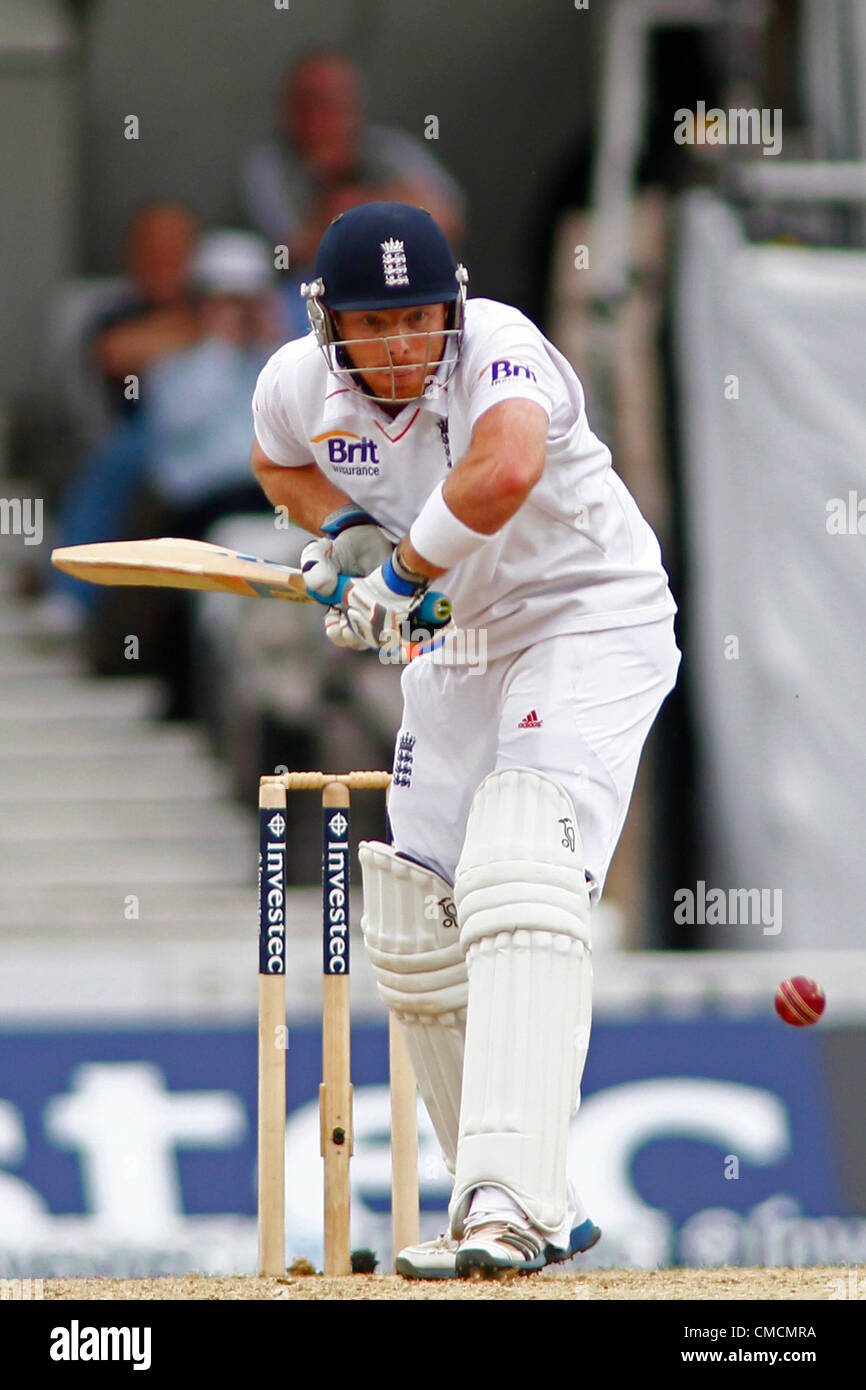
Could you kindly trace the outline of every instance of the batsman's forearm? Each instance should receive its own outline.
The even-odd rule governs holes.
[[[440,496],[434,491],[412,531],[416,544],[407,535],[399,542],[398,555],[407,570],[434,580],[447,571],[441,567],[447,560],[434,558],[470,554],[474,543],[472,533],[481,538],[494,535],[518,512],[541,477],[545,467],[548,414],[535,401],[518,399],[504,401],[482,413],[473,430],[469,448],[446,478]],[[460,524],[470,532],[467,538],[459,534]],[[425,541],[431,553],[423,554]]]
[[[253,471],[266,496],[275,508],[283,509],[291,522],[313,534],[320,534],[322,520],[332,512],[352,501],[351,497],[327,479],[315,463],[300,467],[288,468],[277,465],[266,458],[256,446],[253,453],[252,464]]]
[[[516,514],[527,498],[538,477],[537,472],[517,467],[508,460],[470,448],[447,478],[443,492],[443,498],[449,508],[463,523],[479,533],[491,535],[498,531]]]
[[[479,535],[489,536],[502,528],[520,508],[537,480],[535,473],[503,467],[501,460],[470,450],[447,478],[441,499],[457,519]],[[417,551],[408,534],[397,545],[398,556],[407,570],[434,580],[447,572]]]

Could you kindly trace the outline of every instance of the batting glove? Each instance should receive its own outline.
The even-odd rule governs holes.
[[[325,633],[329,641],[339,647],[346,647],[356,650],[367,650],[367,643],[354,630],[350,625],[346,616],[342,610],[336,607],[331,607],[326,610],[324,622]]]
[[[429,582],[426,578],[407,570],[394,553],[385,563],[364,578],[353,581],[347,588],[344,600],[345,620],[351,630],[363,641],[363,645],[375,649],[399,639],[402,626],[408,619],[423,597]]]
[[[354,504],[349,504],[325,518],[321,528],[326,534],[308,543],[302,552],[301,567],[307,589],[326,595],[334,591],[340,574],[363,576],[385,563],[394,548],[395,539],[374,521],[373,517]]]

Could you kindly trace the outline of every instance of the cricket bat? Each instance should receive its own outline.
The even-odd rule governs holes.
[[[272,598],[304,602],[317,601],[326,606],[340,606],[351,578],[341,575],[336,590],[329,595],[313,593],[306,588],[301,571],[287,565],[238,552],[208,542],[179,538],[165,538],[106,542],[53,549],[52,565],[78,578],[102,585],[157,587],[223,592],[251,597]],[[427,592],[411,618],[431,630],[445,626],[451,618],[451,601],[441,593]]]

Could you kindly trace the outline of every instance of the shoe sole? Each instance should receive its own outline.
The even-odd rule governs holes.
[[[573,1231],[569,1249],[565,1250],[548,1244],[535,1260],[516,1263],[498,1259],[485,1250],[459,1250],[455,1260],[455,1275],[459,1278],[478,1278],[501,1279],[511,1273],[524,1274],[535,1273],[552,1264],[565,1261],[592,1248],[601,1239],[601,1230],[588,1219]]]
[[[538,1262],[518,1266],[506,1261],[499,1263],[485,1252],[461,1252],[455,1256],[455,1263],[448,1268],[424,1269],[401,1257],[395,1261],[395,1272],[405,1278],[428,1281],[449,1279],[457,1277],[470,1277],[501,1278],[511,1272],[532,1273],[552,1264],[564,1262],[594,1247],[601,1238],[602,1231],[588,1219],[572,1231],[569,1250],[547,1244]],[[461,1253],[472,1258],[465,1261],[467,1267],[465,1273],[458,1265]]]
[[[537,1272],[545,1267],[546,1262],[544,1252],[540,1252],[534,1260],[517,1263],[495,1257],[487,1251],[469,1249],[458,1251],[455,1262],[455,1275],[459,1278],[471,1278],[502,1279],[511,1274],[527,1274]]]
[[[552,1264],[564,1262],[579,1254],[584,1253],[595,1246],[601,1238],[602,1231],[588,1219],[572,1231],[568,1250],[550,1245],[545,1246],[546,1263]]]
[[[446,1268],[441,1267],[436,1269],[420,1267],[403,1258],[398,1257],[395,1263],[395,1272],[405,1278],[428,1281],[432,1280],[451,1279],[455,1277],[454,1264]]]

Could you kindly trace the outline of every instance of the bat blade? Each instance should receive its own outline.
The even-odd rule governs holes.
[[[270,597],[305,602],[312,601],[299,569],[227,549],[211,543],[180,538],[165,538],[107,542],[55,549],[50,557],[55,567],[78,578],[94,583],[114,586],[159,587],[231,593],[251,597]]]
[[[326,606],[342,605],[351,577],[341,574],[332,594],[314,594],[306,589],[301,571],[287,565],[238,552],[208,542],[179,538],[163,538],[107,542],[53,549],[51,559],[54,566],[82,580],[109,586],[164,587],[188,590],[213,591],[245,596],[320,603]],[[451,623],[451,602],[445,595],[428,590],[413,615],[425,626],[437,630]]]

